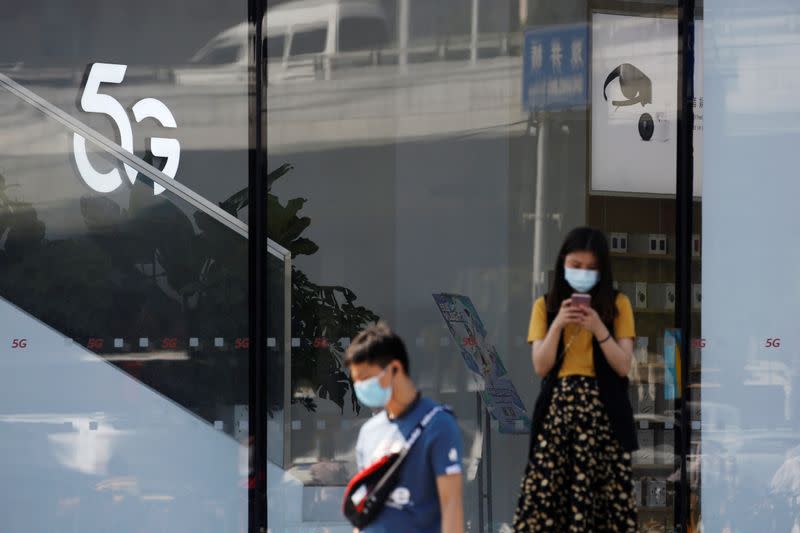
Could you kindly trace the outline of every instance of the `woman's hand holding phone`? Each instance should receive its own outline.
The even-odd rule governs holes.
[[[579,304],[574,303],[572,298],[568,298],[563,301],[558,314],[555,320],[555,324],[562,329],[569,324],[576,324],[589,331],[596,337],[604,333],[605,327],[596,310],[590,306],[583,303]]]
[[[582,306],[581,310],[582,312],[582,316],[580,322],[581,327],[591,332],[594,336],[599,337],[603,334],[605,327],[596,310],[590,306]]]
[[[573,305],[571,299],[569,298],[562,301],[562,303],[554,322],[555,322],[556,326],[562,329],[568,324],[581,324],[584,317],[584,314],[581,306]]]

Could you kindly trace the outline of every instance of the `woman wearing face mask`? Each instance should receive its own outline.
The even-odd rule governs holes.
[[[534,409],[530,453],[514,521],[515,531],[538,532],[635,532],[637,528],[636,504],[633,497],[631,452],[638,448],[631,406],[628,396],[628,375],[633,359],[634,320],[630,302],[626,296],[614,290],[607,241],[602,232],[589,228],[576,228],[566,237],[556,261],[554,283],[546,297],[539,298],[534,304],[528,335],[535,372],[543,378],[541,390]]]

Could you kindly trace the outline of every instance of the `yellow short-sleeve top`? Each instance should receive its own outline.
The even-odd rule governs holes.
[[[595,377],[595,372],[593,360],[592,342],[593,336],[591,332],[582,328],[578,325],[570,324],[564,328],[562,336],[565,347],[570,346],[565,354],[559,377],[577,375]],[[632,306],[627,296],[618,292],[615,303],[618,313],[614,321],[614,333],[616,339],[629,338],[635,338],[635,330]],[[528,332],[528,342],[532,343],[545,338],[548,329],[545,297],[539,297],[534,304]]]

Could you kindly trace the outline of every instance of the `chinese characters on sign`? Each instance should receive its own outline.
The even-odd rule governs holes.
[[[585,106],[588,99],[588,75],[587,68],[588,46],[588,31],[586,25],[577,25],[537,30],[528,30],[525,34],[523,57],[523,78],[522,97],[524,109],[529,111],[548,110]]]
[[[694,126],[693,128],[695,132],[703,132],[703,119],[704,97],[702,96],[699,97],[695,96],[692,100],[691,106],[694,110]],[[697,140],[695,140],[695,145],[697,145]],[[699,152],[696,148],[695,153]]]
[[[482,399],[491,416],[499,422],[500,433],[528,433],[531,422],[525,407],[516,390],[494,346],[488,342],[487,333],[481,320],[470,299],[465,296],[450,294],[433,294],[434,298],[453,338],[458,346],[468,369],[478,385]]]

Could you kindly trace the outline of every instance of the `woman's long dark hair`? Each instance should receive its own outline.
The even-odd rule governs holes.
[[[546,300],[548,313],[557,313],[563,301],[571,296],[575,291],[568,283],[565,278],[565,260],[567,255],[574,252],[585,251],[590,252],[596,257],[599,274],[599,280],[590,292],[592,306],[598,313],[602,321],[608,325],[612,324],[617,314],[615,300],[608,242],[604,234],[600,231],[587,227],[579,227],[571,231],[566,237],[556,260],[555,269],[555,279]]]

